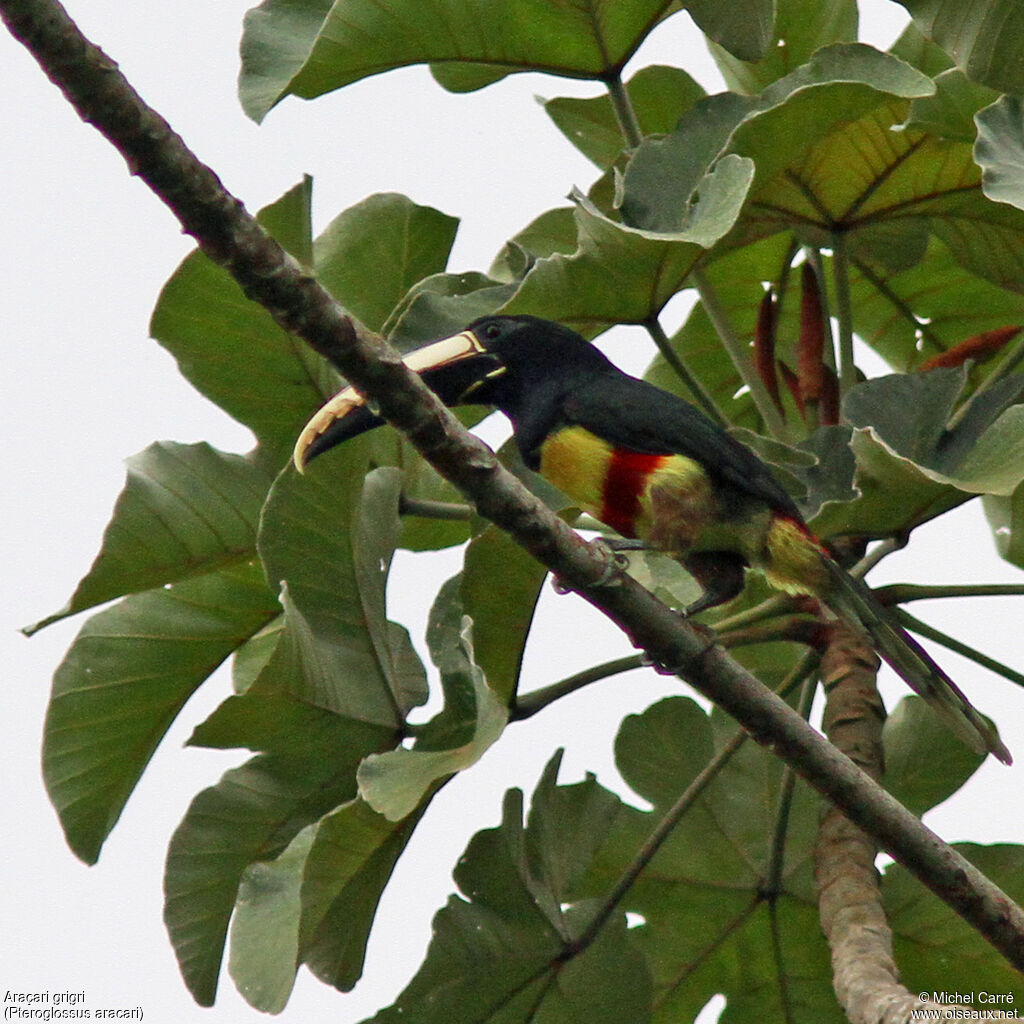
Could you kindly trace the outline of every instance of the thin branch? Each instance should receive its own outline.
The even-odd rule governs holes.
[[[808,615],[791,615],[777,618],[766,622],[737,629],[716,631],[717,642],[727,649],[731,650],[739,647],[781,641],[814,645],[821,632],[821,621]]]
[[[903,549],[907,544],[909,539],[908,534],[904,533],[885,538],[860,559],[854,566],[849,569],[850,574],[861,579],[886,557],[895,552]]]
[[[404,431],[421,454],[466,496],[480,513],[510,533],[517,542],[625,630],[638,648],[648,651],[735,718],[756,741],[772,749],[994,945],[1018,968],[1024,968],[1024,913],[965,858],[953,850],[809,726],[787,704],[634,581],[610,569],[608,554],[587,544],[500,466],[492,451],[468,433],[416,376],[405,368],[398,353],[366,336],[308,273],[270,238],[160,117],[143,103],[108,57],[87,41],[56,0],[0,0],[0,15],[10,30],[31,52],[85,120],[93,124],[123,153],[131,168],[166,202],[204,252],[233,275],[247,295],[264,305],[279,322],[341,367],[347,379],[375,400],[383,417]]]

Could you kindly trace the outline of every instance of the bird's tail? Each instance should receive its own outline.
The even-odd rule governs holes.
[[[849,574],[831,558],[824,556],[823,560],[831,582],[827,604],[838,614],[853,625],[859,624],[870,638],[877,652],[909,686],[939,712],[959,737],[979,753],[990,752],[1006,765],[1012,763],[1012,757],[1000,738],[996,727],[975,708],[959,688],[913,637],[903,628],[863,581]]]

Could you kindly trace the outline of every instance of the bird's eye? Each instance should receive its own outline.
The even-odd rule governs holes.
[[[490,323],[485,326],[483,331],[484,335],[487,340],[494,340],[500,337],[501,333],[502,333],[500,325],[496,323]]]

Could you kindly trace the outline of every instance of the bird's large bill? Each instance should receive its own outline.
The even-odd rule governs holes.
[[[325,403],[308,422],[299,435],[293,451],[293,462],[298,472],[304,472],[313,445],[333,425],[366,404],[366,399],[353,386],[346,386]],[[427,371],[439,370],[470,357],[484,354],[485,350],[474,334],[467,330],[413,351],[403,358],[403,362],[412,372],[423,373]]]

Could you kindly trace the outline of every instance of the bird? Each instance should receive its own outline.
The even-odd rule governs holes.
[[[643,546],[664,552],[681,563],[702,587],[702,595],[684,611],[689,616],[730,601],[743,590],[748,570],[760,571],[777,591],[814,598],[861,635],[866,634],[877,653],[979,754],[989,752],[1008,765],[1013,760],[993,724],[978,712],[958,686],[882,604],[863,580],[848,573],[811,530],[791,496],[759,456],[686,400],[622,371],[595,346],[564,325],[533,316],[496,314],[475,319],[463,331],[410,352],[404,360],[447,405],[476,404],[496,406],[512,423],[514,442],[527,467],[539,473],[579,507],[620,535],[624,547]],[[293,454],[294,466],[302,473],[313,458],[383,422],[351,385],[330,399],[300,432]]]

